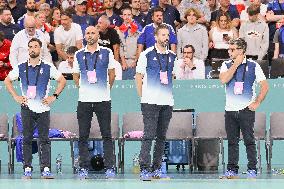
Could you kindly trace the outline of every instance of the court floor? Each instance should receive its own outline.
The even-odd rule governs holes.
[[[21,180],[21,174],[15,174],[11,175],[7,174],[1,174],[0,179],[0,189],[29,189],[33,188],[40,189],[54,189],[58,188],[67,189],[124,189],[138,189],[142,188],[151,189],[183,189],[192,188],[197,189],[201,188],[208,189],[221,189],[225,188],[234,189],[252,188],[259,189],[271,189],[282,188],[284,185],[284,175],[277,175],[262,173],[264,174],[259,175],[257,179],[247,179],[245,174],[241,174],[239,179],[229,180],[223,180],[219,179],[219,174],[189,174],[186,172],[182,173],[173,173],[168,175],[172,178],[171,179],[165,180],[140,181],[137,174],[123,174],[125,175],[118,174],[116,179],[108,180],[104,179],[104,174],[91,174],[91,179],[81,180],[77,179],[75,175],[69,174],[55,175],[55,179],[51,180],[46,180],[40,179],[40,174],[38,173],[33,174],[33,179],[29,180]]]

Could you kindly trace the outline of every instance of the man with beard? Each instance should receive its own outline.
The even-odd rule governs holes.
[[[99,15],[98,15],[97,19],[97,23],[98,23],[98,19],[103,15],[105,15],[109,18],[110,22],[110,27],[114,28],[115,27],[119,27],[123,22],[122,18],[119,15],[115,14],[113,8],[114,10],[114,0],[104,0],[103,3],[104,4],[105,12]]]
[[[85,32],[85,38],[87,42],[86,47],[76,52],[73,64],[73,78],[79,89],[79,96],[77,110],[77,116],[79,127],[79,154],[80,158],[78,176],[80,179],[84,179],[88,177],[88,170],[90,166],[90,160],[88,148],[88,141],[93,113],[96,114],[100,129],[103,141],[104,155],[104,164],[106,168],[106,178],[111,178],[115,177],[115,156],[113,153],[113,143],[111,133],[111,107],[110,88],[112,87],[115,77],[115,62],[113,54],[109,48],[103,47],[98,44],[99,32],[97,28],[93,26],[89,26]]]
[[[166,135],[170,120],[172,116],[174,101],[172,91],[172,86],[173,70],[176,57],[175,53],[167,49],[169,41],[169,33],[170,33],[168,25],[162,24],[155,29],[155,36],[156,42],[154,46],[147,49],[141,53],[137,63],[136,72],[136,82],[138,95],[141,97],[141,110],[143,115],[144,129],[144,134],[140,154],[140,167],[141,171],[140,176],[141,180],[149,180],[153,179],[168,178],[161,170],[162,156],[164,152]],[[151,161],[151,157],[150,153],[153,139],[156,139],[154,149],[152,167],[150,167]]]
[[[23,62],[29,57],[28,48],[28,43],[31,38],[35,38],[39,39],[42,43],[41,54],[41,58],[46,61],[51,62],[51,56],[48,50],[47,45],[45,41],[45,37],[43,33],[39,30],[36,29],[36,27],[35,18],[30,16],[26,16],[24,22],[25,29],[22,30],[15,35],[12,42],[11,46],[9,59],[12,66],[13,67],[18,64],[18,63]]]
[[[12,16],[14,20],[16,24],[17,23],[19,18],[23,16],[26,12],[26,10],[24,6],[25,5],[21,3],[23,2],[16,0],[7,0],[8,6],[10,8],[12,15]]]
[[[21,29],[25,28],[24,27],[24,21],[26,16],[30,16],[34,17],[34,13],[36,12],[36,5],[35,0],[27,0],[26,3],[25,7],[27,11],[27,13],[23,15],[23,16],[18,19],[18,23]]]
[[[35,125],[39,134],[39,145],[40,161],[41,177],[45,179],[53,178],[51,173],[50,156],[50,141],[48,137],[50,124],[50,105],[54,102],[65,87],[66,81],[60,72],[58,72],[53,64],[41,59],[40,53],[42,45],[42,42],[36,38],[32,38],[28,43],[29,58],[23,62],[19,62],[10,73],[9,73],[4,82],[9,92],[17,103],[21,104],[21,115],[23,126],[23,166],[24,170],[23,179],[30,179],[32,176],[32,143]],[[58,83],[57,87],[52,96],[48,96],[50,78],[55,79]],[[13,86],[12,81],[19,79],[20,79],[20,83],[22,95],[18,95]]]
[[[159,7],[155,8],[154,7],[152,17],[153,23],[146,25],[142,31],[141,34],[138,39],[138,45],[137,56],[138,58],[140,54],[143,50],[145,45],[147,49],[148,48],[155,45],[156,40],[155,42],[155,37],[154,33],[155,29],[156,28],[163,23],[163,9]],[[168,34],[170,35],[169,40],[170,49],[174,52],[176,52],[177,38],[174,30],[173,27],[167,24],[164,25],[167,25],[170,33]]]
[[[0,26],[0,31],[3,31],[5,35],[5,38],[11,41],[12,41],[14,37],[20,30],[19,26],[15,24],[12,23],[12,17],[11,12],[9,8],[5,7],[4,9],[0,10],[1,21]]]

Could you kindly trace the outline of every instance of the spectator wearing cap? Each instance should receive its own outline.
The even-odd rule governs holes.
[[[69,46],[76,46],[80,50],[83,46],[82,42],[83,40],[83,36],[82,31],[80,25],[72,22],[72,16],[69,12],[65,11],[61,12],[61,25],[57,28],[55,30],[54,34],[54,38],[56,49],[60,59],[62,60],[66,60],[67,56],[66,52]]]
[[[0,26],[0,31],[3,31],[5,36],[5,39],[12,41],[15,35],[21,30],[19,26],[17,24],[13,24],[12,21],[12,17],[11,12],[8,7],[3,8],[5,9],[0,10],[1,21]]]
[[[98,40],[99,45],[102,46],[106,47],[112,50],[114,57],[116,61],[119,61],[119,54],[120,50],[119,49],[120,45],[120,41],[119,36],[117,32],[114,28],[110,27],[110,21],[106,15],[102,15],[98,20],[97,29],[98,27],[99,32],[99,36],[100,36]]]
[[[86,15],[87,10],[86,6],[87,4],[87,0],[76,0],[75,4],[75,8],[76,14],[75,13],[72,17],[73,22],[79,24],[81,27],[83,35],[84,34],[87,27],[91,25],[95,25],[95,21],[94,17],[87,14]]]
[[[26,7],[25,9],[24,3],[23,5],[20,1],[16,0],[9,0],[11,1],[7,1],[8,3],[7,5],[10,9],[12,14],[13,20],[14,18],[15,23],[17,23],[19,18],[23,16],[26,12]]]
[[[9,58],[11,43],[12,42],[7,39],[6,40],[4,34],[1,30],[0,33],[0,66],[0,81],[3,81],[11,70],[12,70],[12,66],[10,64]]]
[[[262,60],[267,53],[268,48],[269,44],[269,30],[268,25],[264,21],[259,18],[260,10],[260,6],[255,4],[251,4],[247,9],[247,12],[249,17],[249,21],[247,22],[242,23],[239,32],[239,37],[243,38],[247,43],[246,56],[255,60]]]
[[[41,52],[41,59],[51,62],[51,56],[47,47],[47,45],[45,41],[45,37],[42,31],[36,29],[36,22],[34,17],[30,16],[26,16],[24,22],[25,29],[22,30],[17,33],[14,37],[12,41],[10,52],[10,56],[9,57],[12,67],[17,66],[18,63],[23,62],[27,60],[29,56],[28,47],[28,43],[31,38],[35,38],[39,39],[42,43]]]
[[[21,17],[18,19],[18,23],[21,29],[24,29],[24,21],[26,16],[30,16],[34,17],[34,13],[36,12],[36,5],[35,0],[27,0],[25,6],[26,10],[27,10],[26,14],[25,14]]]
[[[123,22],[122,18],[118,15],[114,13],[114,0],[104,0],[103,3],[105,11],[102,14],[98,15],[97,19],[96,24],[98,23],[98,19],[103,15],[105,15],[109,18],[110,22],[110,27],[119,27]]]

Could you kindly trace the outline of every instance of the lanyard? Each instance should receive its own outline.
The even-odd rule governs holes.
[[[160,71],[162,71],[162,67],[158,53],[156,48],[154,48],[155,50],[155,54],[156,52],[158,62],[160,67]],[[168,71],[169,55],[170,54],[167,54],[166,65],[166,71]]]
[[[247,65],[247,63],[244,64],[243,74],[241,82],[244,82],[245,78],[245,74]],[[236,72],[234,74],[234,78],[236,81],[237,83],[237,69]]]
[[[97,69],[96,68],[96,65],[99,54],[99,52],[94,53],[96,54],[96,56],[94,64],[94,69],[93,70]],[[88,66],[86,52],[85,55],[85,62],[86,70],[89,71],[89,67]]]
[[[43,62],[41,62],[38,68],[36,78],[35,86],[37,86],[38,81],[39,77],[40,73],[39,75],[41,67],[42,63]],[[29,83],[28,70],[28,61],[26,64],[26,74],[27,84],[29,87],[30,81]]]

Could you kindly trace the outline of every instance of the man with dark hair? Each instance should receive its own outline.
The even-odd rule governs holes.
[[[260,11],[260,7],[259,5],[251,4],[247,9],[249,20],[250,21],[244,22],[242,23],[239,32],[239,37],[244,39],[247,43],[247,47],[246,54],[247,58],[251,58],[255,60],[262,60],[267,53],[268,48],[269,44],[269,29],[267,24],[259,18]]]
[[[156,179],[168,177],[162,173],[161,169],[162,157],[164,152],[166,135],[170,120],[172,116],[174,101],[172,91],[173,82],[172,84],[174,63],[176,58],[175,53],[167,49],[169,41],[169,33],[170,33],[168,25],[162,24],[155,29],[155,37],[156,41],[155,45],[147,49],[141,53],[137,63],[136,72],[136,84],[138,94],[141,98],[141,108],[143,116],[144,128],[144,134],[140,154],[140,167],[141,171],[140,176],[141,180],[151,180],[152,177]],[[151,161],[150,153],[153,139],[156,139],[154,149],[152,167],[150,167]]]
[[[21,104],[21,115],[23,126],[23,156],[24,160],[23,165],[24,170],[23,179],[30,179],[32,176],[32,143],[35,126],[38,130],[39,136],[39,143],[40,163],[41,177],[45,179],[53,178],[51,173],[50,154],[50,141],[48,136],[50,124],[50,105],[54,102],[65,87],[66,81],[59,71],[58,72],[53,64],[41,59],[40,53],[41,53],[42,42],[36,38],[32,38],[28,43],[29,58],[23,62],[19,62],[13,69],[6,78],[4,82],[9,92],[17,103]],[[52,96],[48,96],[50,78],[57,80],[58,84],[57,88]],[[18,95],[13,86],[12,81],[20,79],[22,95]]]
[[[26,16],[30,16],[34,17],[34,13],[36,12],[36,5],[35,0],[27,0],[25,6],[26,10],[27,10],[26,14],[25,14],[21,17],[18,19],[18,23],[21,29],[24,29],[24,21]]]
[[[110,23],[110,27],[115,28],[115,27],[119,27],[123,22],[122,18],[118,15],[114,13],[114,0],[103,0],[103,4],[105,9],[104,13],[101,14],[97,16],[96,24],[98,23],[98,19],[103,15],[106,15],[109,19]]]
[[[257,164],[255,139],[254,134],[255,111],[264,99],[268,91],[268,83],[262,70],[259,64],[251,59],[247,59],[245,55],[247,44],[245,40],[240,38],[229,41],[229,48],[228,50],[231,60],[223,62],[219,77],[222,84],[226,84],[226,96],[225,119],[225,125],[228,141],[228,159],[227,170],[222,178],[226,178],[230,179],[238,177],[238,171],[240,131],[241,131],[246,149],[248,162],[247,177],[250,178],[256,178],[257,174],[256,164]],[[260,84],[260,93],[256,97],[255,88],[257,83]]]
[[[141,6],[140,0],[131,0],[130,2],[130,6],[132,11],[133,19],[144,28],[146,25],[146,15],[140,12]]]
[[[146,25],[143,29],[138,39],[138,46],[137,57],[139,57],[140,53],[143,51],[144,47],[148,48],[152,46],[154,46],[155,42],[156,42],[154,33],[155,29],[156,28],[160,25],[163,24],[163,9],[162,9],[159,7],[155,8],[154,7],[152,17],[153,23]],[[177,37],[175,33],[175,31],[171,25],[165,24],[163,25],[167,25],[170,33],[169,42],[168,44],[170,49],[174,52],[176,52],[177,41]]]
[[[72,16],[68,11],[64,11],[62,12],[61,13],[61,25],[57,28],[55,29],[54,34],[54,39],[57,53],[61,60],[66,60],[67,58],[66,50],[71,46],[76,46],[80,50],[83,46],[83,34],[80,25],[72,22]]]
[[[19,18],[23,16],[26,12],[27,11],[24,5],[21,1],[15,0],[7,0],[8,6],[11,11],[13,19],[14,19],[15,23],[17,23]]]
[[[170,5],[168,0],[159,0],[159,6],[163,11],[163,22],[172,26],[172,29],[173,27],[175,31],[177,26],[182,22],[180,19],[180,14],[179,12],[174,6]],[[148,14],[146,20],[146,24],[149,24],[153,22],[152,18],[153,14],[153,10],[156,8],[152,9],[151,9]]]
[[[12,42],[6,39],[5,38],[4,34],[1,30],[0,33],[0,66],[0,81],[3,81],[11,70],[12,70],[12,66],[10,64],[9,58],[11,43]]]
[[[4,9],[0,10],[1,21],[0,26],[0,31],[3,31],[5,35],[5,38],[11,41],[12,41],[15,35],[21,30],[18,25],[12,23],[12,17],[11,12],[9,8],[5,7]]]
[[[67,54],[67,58],[66,60],[61,62],[58,67],[58,71],[60,71],[62,73],[70,74],[74,72],[72,72],[73,66],[73,64],[75,52],[79,50],[76,46],[71,46],[67,49],[66,54]]]

